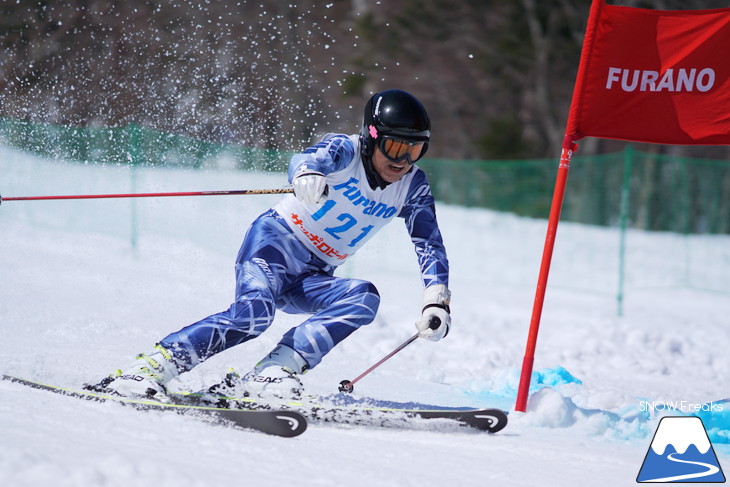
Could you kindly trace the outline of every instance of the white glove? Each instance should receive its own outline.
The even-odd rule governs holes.
[[[450,301],[450,292],[444,284],[436,284],[425,289],[423,295],[423,301],[424,305],[421,318],[415,323],[421,337],[433,341],[437,341],[443,338],[448,334],[451,322],[449,305]]]
[[[311,205],[325,202],[328,191],[325,175],[320,172],[303,168],[299,173],[295,175],[292,181],[293,189],[295,195],[300,202],[306,205]]]

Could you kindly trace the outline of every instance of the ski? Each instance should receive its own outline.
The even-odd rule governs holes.
[[[295,410],[263,409],[240,409],[191,404],[171,403],[166,403],[150,400],[141,400],[105,395],[87,391],[82,391],[45,384],[3,374],[1,379],[17,384],[62,395],[86,400],[102,402],[112,402],[131,407],[138,410],[170,412],[197,417],[219,425],[231,425],[235,427],[250,430],[254,430],[268,434],[285,437],[294,437],[303,433],[307,428],[307,421],[305,417]]]
[[[414,403],[401,403],[371,399],[353,399],[350,395],[340,394],[328,396],[308,396],[299,401],[283,401],[269,402],[252,398],[233,398],[207,393],[173,393],[171,397],[175,403],[259,410],[270,408],[276,408],[298,412],[313,423],[326,423],[429,430],[439,425],[445,429],[450,426],[467,427],[494,434],[507,426],[508,416],[505,411],[498,409],[489,409],[444,407]]]
[[[318,405],[304,405],[295,409],[314,422],[334,423],[399,428],[434,430],[437,422],[444,429],[454,424],[460,427],[468,427],[494,434],[503,429],[507,424],[508,417],[504,411],[496,409],[430,410],[406,409],[390,409],[367,407],[345,407]]]

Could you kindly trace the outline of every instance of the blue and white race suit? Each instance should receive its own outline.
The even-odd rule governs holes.
[[[425,173],[416,166],[399,180],[384,187],[371,188],[361,159],[357,135],[328,135],[323,141],[292,158],[288,174],[289,182],[302,167],[325,174],[329,195],[323,203],[309,206],[302,203],[293,195],[288,195],[255,220],[247,232],[236,260],[236,300],[227,310],[208,317],[167,336],[160,343],[173,352],[180,371],[186,371],[213,355],[258,336],[272,324],[276,308],[288,313],[313,314],[310,318],[287,332],[279,342],[297,351],[306,360],[309,369],[315,367],[331,349],[358,328],[373,321],[378,309],[380,299],[374,284],[363,280],[333,277],[334,270],[358,250],[363,244],[395,217],[403,217],[416,250],[424,287],[436,284],[448,285],[448,262],[436,218],[433,198]]]

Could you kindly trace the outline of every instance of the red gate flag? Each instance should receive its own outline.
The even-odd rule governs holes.
[[[713,10],[671,11],[650,10],[606,5],[604,0],[593,0],[587,27],[559,165],[529,331],[515,406],[515,411],[526,411],[537,339],[552,255],[571,158],[576,147],[574,142],[586,136],[665,144],[730,145],[730,62],[726,52],[730,50],[730,8]]]
[[[591,7],[566,132],[574,141],[586,136],[665,144],[706,145],[730,145],[730,8],[709,10],[665,11],[606,5],[605,0],[594,0]]]

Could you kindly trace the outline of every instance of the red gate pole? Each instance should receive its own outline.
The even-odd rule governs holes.
[[[534,356],[549,272],[556,234],[560,216],[565,189],[572,156],[577,148],[572,135],[566,135],[563,142],[560,160],[549,218],[547,232],[532,314],[525,354],[523,361],[517,397],[515,407],[516,411],[525,412],[527,403],[534,361]]]

